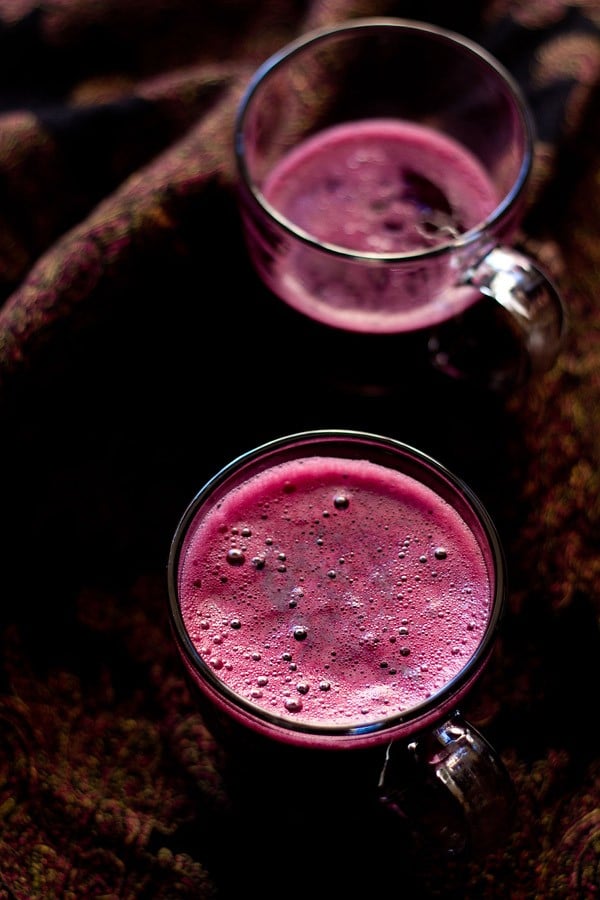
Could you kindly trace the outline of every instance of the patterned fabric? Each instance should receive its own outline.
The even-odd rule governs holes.
[[[270,437],[308,427],[352,427],[387,433],[435,455],[471,484],[488,507],[502,535],[510,576],[509,606],[497,650],[466,711],[499,751],[517,787],[517,818],[508,840],[483,860],[422,860],[382,841],[380,855],[391,854],[378,888],[409,897],[591,898],[600,895],[600,750],[597,721],[600,662],[600,304],[600,132],[599,128],[600,8],[595,0],[495,0],[465,4],[352,0],[211,0],[130,0],[2,0],[0,14],[0,403],[3,464],[4,578],[0,638],[0,899],[292,897],[302,871],[318,897],[322,868],[331,864],[331,818],[319,816],[317,833],[283,833],[285,889],[275,882],[269,844],[280,827],[256,811],[256,833],[247,844],[225,774],[227,750],[214,737],[188,689],[168,628],[165,570],[171,536],[183,507],[208,477],[235,455]],[[537,129],[535,164],[520,241],[552,272],[569,307],[569,332],[554,369],[506,398],[410,380],[401,396],[348,396],[327,378],[339,361],[335,344],[307,348],[304,334],[279,333],[276,319],[261,315],[264,291],[246,258],[235,201],[232,131],[236,107],[252,72],[270,53],[311,27],[366,14],[419,19],[458,30],[489,48],[518,79],[534,110]],[[360,852],[365,835],[358,828],[329,886],[371,883]]]

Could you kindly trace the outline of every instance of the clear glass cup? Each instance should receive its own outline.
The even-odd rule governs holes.
[[[382,809],[397,824],[408,824],[410,838],[450,854],[488,851],[506,838],[514,812],[514,787],[501,760],[485,738],[466,720],[461,709],[492,656],[505,602],[506,566],[498,534],[486,510],[466,484],[429,456],[394,439],[368,433],[336,429],[304,432],[277,438],[234,459],[205,484],[182,515],[172,541],[168,565],[170,615],[177,647],[206,717],[238,761],[242,780],[255,793],[252,809],[266,806],[269,791],[310,828],[334,807],[347,809],[346,821],[360,808],[357,841]],[[388,512],[396,524],[383,526],[371,537],[372,520],[360,500],[372,490],[372,469],[395,482]],[[303,472],[325,461],[329,475],[309,475],[310,489],[324,478],[325,493],[312,499],[316,519],[305,515]],[[288,791],[290,771],[299,775],[301,791]],[[404,699],[412,684],[420,686],[418,698]],[[261,493],[266,484],[270,498],[267,503]],[[411,504],[420,512],[412,521]],[[241,499],[243,511],[233,509]]]
[[[305,34],[266,60],[253,76],[240,105],[235,130],[241,216],[250,258],[268,289],[298,313],[331,330],[366,336],[425,336],[430,363],[455,377],[481,379],[494,388],[515,384],[552,367],[562,343],[566,314],[559,292],[537,263],[510,245],[523,216],[524,191],[532,168],[533,130],[531,116],[519,88],[495,58],[465,37],[424,23],[392,18],[358,19]],[[381,341],[381,353],[402,354],[402,349]]]

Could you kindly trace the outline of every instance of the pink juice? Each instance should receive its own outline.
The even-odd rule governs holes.
[[[203,516],[196,515],[179,562],[179,599],[184,624],[194,646],[214,678],[261,715],[272,716],[300,729],[326,727],[359,729],[403,713],[430,700],[462,671],[479,647],[489,622],[493,598],[492,576],[478,540],[458,512],[439,495],[410,476],[367,460],[310,456],[277,464],[235,487]]]
[[[421,253],[446,244],[485,221],[499,203],[498,191],[480,162],[462,145],[431,128],[407,122],[383,119],[359,121],[332,127],[312,137],[284,156],[266,179],[261,191],[270,205],[298,229],[327,247],[366,255],[417,256],[385,265],[319,252],[300,242],[281,251],[270,277],[272,287],[294,308],[324,323],[355,331],[388,333],[421,329],[444,320],[463,310],[479,296],[472,288],[457,285],[456,258],[434,256],[424,260]]]

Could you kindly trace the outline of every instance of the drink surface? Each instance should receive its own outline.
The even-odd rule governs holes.
[[[309,457],[276,465],[235,488],[202,518],[197,516],[179,564],[179,592],[182,615],[190,637],[209,669],[231,690],[271,715],[305,725],[360,727],[413,708],[435,694],[461,671],[481,642],[492,609],[490,574],[478,542],[459,514],[433,491],[406,475],[369,461],[322,457]]]
[[[327,246],[371,254],[413,254],[447,244],[458,236],[484,222],[500,202],[498,192],[481,164],[464,146],[431,128],[407,122],[383,119],[365,120],[334,126],[307,139],[278,162],[263,185],[263,194],[272,207],[306,234]],[[320,321],[351,330],[390,332],[416,330],[452,316],[475,300],[476,292],[463,288],[451,297],[443,297],[443,289],[456,281],[456,272],[448,272],[449,265],[435,259],[394,272],[393,268],[341,260],[300,245],[281,255],[274,275],[275,289],[294,307]]]
[[[263,188],[265,197],[292,222],[317,239],[343,248],[378,253],[408,253],[425,249],[447,241],[482,222],[498,203],[497,193],[483,167],[466,148],[441,133],[413,123],[388,120],[364,120],[330,128],[308,139],[284,158],[270,175]]]

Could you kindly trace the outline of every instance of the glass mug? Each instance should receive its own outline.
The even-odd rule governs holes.
[[[211,726],[223,737],[251,794],[250,808],[263,810],[269,833],[282,814],[276,802],[281,798],[296,829],[300,821],[309,833],[335,808],[342,810],[335,830],[347,826],[354,842],[366,841],[380,815],[385,818],[384,834],[395,834],[394,822],[414,846],[454,855],[486,853],[506,838],[514,817],[513,781],[491,745],[465,718],[460,706],[483,674],[493,650],[505,602],[506,572],[500,540],[488,514],[468,486],[428,455],[389,437],[338,429],[302,432],[275,439],[234,459],[205,484],[182,515],[169,549],[168,580],[171,624],[181,658]],[[264,835],[253,816],[252,828]],[[373,853],[381,854],[381,838]]]
[[[551,368],[560,349],[566,319],[561,297],[548,277],[532,259],[508,245],[522,219],[524,192],[532,166],[533,129],[529,110],[515,82],[493,57],[465,37],[427,24],[392,18],[356,19],[304,35],[267,59],[254,75],[240,104],[234,132],[243,232],[254,267],[271,292],[299,313],[327,328],[356,335],[425,335],[428,360],[437,368],[456,377],[482,379],[499,388]]]

